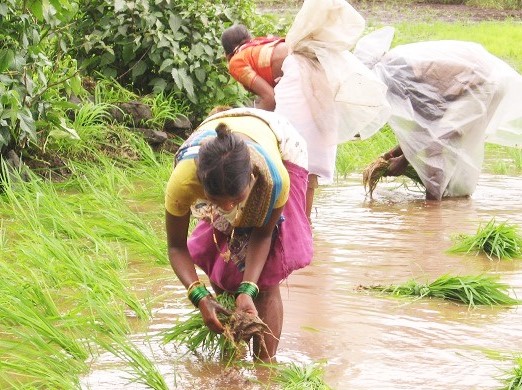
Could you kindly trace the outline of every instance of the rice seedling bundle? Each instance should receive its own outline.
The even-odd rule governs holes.
[[[363,184],[367,194],[371,197],[378,183],[382,178],[382,177],[389,176],[389,167],[391,163],[391,160],[385,160],[381,155],[372,163],[367,166],[363,171]],[[403,174],[401,174],[409,178],[417,184],[422,185],[422,181],[415,170],[411,165],[408,165]]]
[[[229,311],[226,314],[222,313],[218,314],[218,318],[225,328],[223,334],[217,334],[211,331],[204,323],[199,310],[195,310],[188,319],[179,322],[172,328],[163,332],[162,336],[164,344],[173,341],[183,344],[192,352],[199,350],[209,355],[213,355],[218,351],[221,357],[228,356],[234,357],[249,341],[254,336],[260,336],[261,348],[265,348],[263,336],[266,333],[271,333],[268,327],[259,317],[240,312],[234,312],[235,304],[235,299],[233,295],[225,293],[217,296],[216,298],[223,307]]]
[[[485,253],[489,259],[495,258],[499,260],[504,259],[510,259],[522,257],[522,237],[518,232],[518,227],[514,225],[510,225],[505,222],[497,224],[493,218],[484,226],[480,225],[475,235],[458,235],[454,236],[454,245],[448,251],[452,253],[468,253],[472,252],[481,253]]]
[[[507,373],[507,377],[503,378],[504,387],[500,390],[518,390],[522,389],[522,357],[515,358],[515,366]]]
[[[278,373],[274,381],[279,384],[283,390],[329,390],[331,389],[325,382],[323,378],[324,374],[324,370],[322,366],[315,364],[300,366],[294,363],[286,364],[277,368]]]
[[[443,299],[466,304],[471,307],[479,305],[517,305],[522,302],[508,295],[509,286],[498,281],[498,277],[490,275],[481,275],[459,276],[443,275],[430,283],[422,284],[412,279],[403,284],[386,286],[378,285],[366,287],[360,285],[359,289],[380,291],[384,293],[388,293],[395,296],[416,296],[420,298],[429,297]]]

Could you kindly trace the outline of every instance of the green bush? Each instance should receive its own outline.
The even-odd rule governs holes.
[[[75,24],[73,33],[78,41],[75,56],[90,74],[95,70],[142,94],[163,92],[170,93],[179,93],[190,102],[196,115],[204,113],[217,104],[234,104],[245,97],[245,91],[229,78],[220,40],[222,29],[237,21],[254,25],[261,17],[255,14],[253,0],[237,0],[232,7],[229,0],[155,0],[137,0],[132,2],[108,0],[83,1],[79,22]]]
[[[9,148],[20,148],[37,139],[37,123],[42,127],[49,126],[61,127],[64,118],[55,112],[62,113],[66,97],[72,93],[81,93],[81,83],[76,67],[76,62],[66,54],[72,38],[65,27],[74,17],[77,9],[77,4],[66,0],[34,1],[8,0],[0,3],[0,153]]]

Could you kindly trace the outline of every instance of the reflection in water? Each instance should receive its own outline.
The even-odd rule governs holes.
[[[285,311],[285,320],[279,352],[279,361],[305,363],[326,361],[326,380],[333,389],[498,389],[501,384],[499,379],[512,364],[511,357],[522,352],[522,311],[518,308],[483,308],[469,309],[465,306],[434,300],[400,300],[377,294],[356,291],[358,285],[383,284],[398,284],[412,278],[428,282],[444,274],[457,275],[487,273],[500,275],[501,281],[513,287],[512,295],[522,297],[522,261],[491,261],[481,256],[450,255],[444,252],[452,245],[451,236],[457,233],[474,234],[480,223],[485,223],[494,217],[500,222],[507,221],[522,227],[522,177],[507,177],[483,175],[472,198],[448,200],[438,203],[425,202],[422,195],[379,184],[372,200],[366,199],[359,178],[346,180],[329,187],[322,187],[315,202],[317,212],[313,217],[315,250],[314,261],[311,266],[292,275],[282,288]],[[219,364],[203,361],[172,346],[163,346],[152,338],[151,343],[155,360],[173,388],[230,389],[259,388],[243,380],[255,375],[250,371],[231,372]],[[148,332],[149,337],[172,324],[173,318],[186,314],[189,308],[184,291],[178,286],[164,285],[163,289],[180,299],[156,310],[154,319]],[[125,383],[111,364],[100,359],[84,382],[84,387],[96,389],[113,388]],[[146,338],[142,333],[134,336],[137,343]],[[499,354],[508,360],[495,358]],[[145,388],[129,385],[125,388]]]

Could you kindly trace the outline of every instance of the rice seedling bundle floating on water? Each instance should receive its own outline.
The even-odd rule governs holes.
[[[250,315],[242,312],[234,312],[235,304],[235,299],[233,295],[225,293],[216,297],[217,301],[229,312],[218,314],[218,318],[225,328],[223,334],[217,334],[211,331],[204,323],[199,310],[195,310],[188,319],[179,322],[172,328],[167,330],[162,333],[163,342],[166,343],[173,341],[184,345],[192,352],[199,350],[209,355],[214,355],[217,351],[223,359],[224,356],[234,357],[245,347],[252,337],[259,336],[261,344],[261,348],[267,348],[263,344],[265,339],[262,337],[265,333],[272,334],[268,327],[259,317]]]
[[[383,177],[388,176],[388,170],[392,160],[385,160],[381,155],[372,163],[367,166],[363,171],[363,184],[367,194],[371,197],[378,183]],[[411,165],[408,165],[403,174],[405,176],[411,179],[417,184],[422,185],[422,181],[415,170]]]
[[[485,226],[480,225],[475,235],[467,235],[461,234],[453,237],[454,243],[452,247],[448,250],[451,253],[468,253],[472,252],[481,253],[485,253],[489,259],[497,258],[498,260],[505,259],[510,259],[522,257],[522,236],[519,234],[517,225],[510,225],[505,222],[496,224],[495,219],[491,219]]]
[[[415,296],[421,298],[427,297],[443,299],[466,304],[471,307],[482,305],[519,305],[521,301],[512,297],[508,294],[509,286],[498,281],[498,277],[490,275],[481,275],[459,276],[443,275],[432,282],[423,284],[412,279],[401,285],[388,285],[390,286],[376,285],[367,287],[363,286],[358,287],[359,290],[368,290],[379,291],[400,297]]]
[[[277,372],[277,376],[275,377],[274,381],[280,385],[282,390],[331,390],[324,380],[324,368],[320,365],[314,363],[312,364],[300,366],[295,363],[290,363],[285,365],[280,365],[276,368]]]
[[[501,390],[518,390],[522,389],[522,357],[517,357],[515,360],[515,365],[510,371],[506,372],[507,376],[503,379],[503,383],[506,385]]]

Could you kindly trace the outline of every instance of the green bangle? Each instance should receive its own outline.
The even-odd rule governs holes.
[[[195,287],[194,287],[189,291],[188,296],[189,299],[196,308],[198,308],[198,305],[201,300],[205,297],[211,294],[207,289],[205,285],[202,284]]]
[[[245,281],[241,283],[236,291],[235,295],[236,299],[238,295],[243,293],[248,295],[253,299],[254,299],[258,296],[259,290],[258,286],[255,283],[247,281]]]

